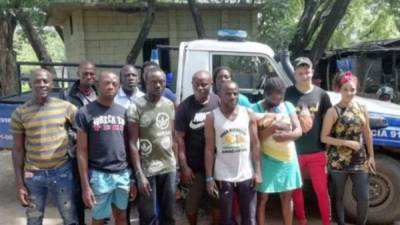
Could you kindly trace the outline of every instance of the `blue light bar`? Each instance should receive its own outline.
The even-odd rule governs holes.
[[[218,40],[222,40],[237,41],[243,41],[247,39],[247,32],[242,30],[224,29],[223,30],[219,30],[217,34],[218,38]]]

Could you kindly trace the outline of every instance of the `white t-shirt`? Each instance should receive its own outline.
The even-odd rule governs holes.
[[[238,106],[238,114],[234,120],[232,121],[226,118],[220,110],[219,108],[213,110],[214,118],[215,138],[217,151],[216,152],[216,157],[214,169],[214,176],[216,180],[231,182],[241,182],[252,178],[254,172],[251,161],[250,137],[249,124],[250,118],[247,109],[241,106]]]

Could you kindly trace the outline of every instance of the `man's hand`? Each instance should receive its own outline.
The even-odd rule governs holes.
[[[260,173],[254,173],[252,180],[251,187],[255,189],[260,183],[261,185],[262,179]]]
[[[82,192],[82,195],[84,203],[87,208],[91,209],[95,206],[96,202],[95,196],[91,188],[89,187],[85,188],[84,188]]]
[[[182,166],[181,175],[181,180],[182,184],[192,184],[194,176],[193,172],[189,166],[184,166],[183,168]]]
[[[20,185],[22,186],[19,186],[18,190],[19,198],[20,202],[23,207],[27,207],[29,204],[30,203],[29,198],[29,194],[27,188],[26,189],[25,185]]]
[[[144,194],[148,197],[150,197],[152,189],[151,190],[151,186],[147,178],[142,174],[140,177],[140,179],[138,181],[138,185],[139,191],[143,194]]]
[[[133,202],[136,198],[137,196],[137,190],[135,182],[134,184],[133,182],[130,186],[129,197],[129,201]]]
[[[210,196],[214,196],[214,197],[218,198],[218,189],[215,181],[213,180],[209,180],[211,181],[207,181],[207,191]]]

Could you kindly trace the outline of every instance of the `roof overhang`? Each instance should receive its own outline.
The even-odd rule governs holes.
[[[48,9],[47,24],[50,25],[62,25],[67,17],[71,15],[73,11],[78,10],[86,10],[109,11],[115,11],[128,13],[132,13],[144,11],[148,8],[146,2],[140,1],[141,2],[129,3],[65,3],[59,2],[50,4]],[[223,3],[219,4],[209,3],[201,3],[196,6],[200,9],[237,9],[258,10],[262,8],[262,5],[258,3],[251,4],[245,3],[231,4]],[[171,9],[184,10],[188,10],[188,5],[185,3],[162,3],[158,2],[156,5],[156,9],[161,11]]]

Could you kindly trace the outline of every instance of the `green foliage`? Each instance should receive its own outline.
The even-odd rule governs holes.
[[[329,48],[341,48],[350,46],[360,42],[395,38],[399,38],[400,32],[400,0],[352,0],[346,14],[337,28],[330,41]],[[266,0],[260,16],[259,40],[268,44],[274,49],[282,49],[286,48],[292,39],[299,19],[303,10],[304,0]]]
[[[298,19],[301,15],[303,4],[303,0],[266,0],[264,5],[262,9],[260,20],[260,26],[259,28],[260,32],[258,38],[259,40],[268,44],[274,49],[286,49],[290,42],[296,29]]]
[[[378,40],[396,38],[398,38],[400,34],[399,27],[396,26],[397,15],[393,14],[394,9],[390,5],[388,0],[383,1],[367,0],[353,0],[345,16],[339,25],[332,38],[331,37],[330,48],[341,48],[350,46],[360,42]],[[400,10],[400,3],[399,5],[397,10]]]
[[[65,53],[64,44],[57,34],[53,28],[46,27],[40,35],[46,46],[49,53],[51,57],[54,62],[61,62],[65,60]],[[17,61],[38,61],[37,57],[25,35],[21,29],[17,29],[14,38],[14,49],[17,54]],[[29,71],[34,68],[26,66],[22,68],[22,72],[25,73],[29,72]]]

